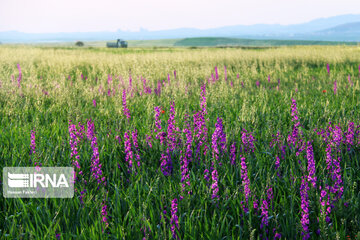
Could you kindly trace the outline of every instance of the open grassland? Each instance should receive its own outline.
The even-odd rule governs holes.
[[[264,239],[268,238],[295,239],[360,239],[360,233],[360,101],[360,48],[339,46],[327,47],[283,47],[275,49],[186,49],[182,48],[134,49],[23,47],[0,46],[0,166],[74,166],[77,174],[74,199],[0,199],[0,239]]]
[[[213,37],[198,37],[194,38],[174,39],[141,40],[128,40],[128,48],[156,48],[179,47],[188,47],[192,48],[201,47],[238,47],[242,48],[253,47],[268,47],[291,46],[309,45],[316,46],[324,45],[333,46],[337,45],[342,46],[359,46],[359,42],[339,41],[328,41],[306,40],[287,40],[265,39],[257,39],[235,38]],[[75,42],[41,42],[39,43],[26,44],[29,45],[47,47],[70,47],[75,48]],[[101,48],[106,47],[106,42],[114,42],[117,40],[113,39],[108,41],[84,41],[84,48]]]

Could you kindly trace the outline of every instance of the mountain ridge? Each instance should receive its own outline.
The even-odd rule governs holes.
[[[205,29],[187,28],[182,28],[165,30],[151,31],[145,29],[141,29],[137,32],[118,30],[114,32],[105,31],[93,32],[70,32],[48,33],[24,33],[16,31],[12,31],[0,32],[0,41],[4,43],[21,43],[44,42],[57,42],[78,41],[76,40],[87,41],[114,40],[118,38],[122,38],[128,40],[143,40],[166,39],[182,38],[201,37],[225,37],[240,38],[271,39],[308,40],[343,41],[360,41],[360,31],[357,31],[357,23],[360,22],[360,14],[348,14],[325,18],[316,19],[304,23],[287,25],[273,24],[236,25]],[[343,37],[343,33],[342,28],[348,28],[355,24],[356,26],[355,31],[350,28]]]

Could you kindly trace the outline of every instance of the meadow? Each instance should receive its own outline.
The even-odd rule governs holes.
[[[217,48],[188,49],[184,48],[135,48],[123,49],[17,46],[1,45],[0,50],[0,166],[73,166],[76,171],[75,196],[71,199],[12,199],[0,198],[0,239],[360,239],[360,48],[356,46],[299,46],[255,49]]]

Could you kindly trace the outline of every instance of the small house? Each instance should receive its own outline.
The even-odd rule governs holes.
[[[106,45],[108,48],[127,48],[128,45],[127,41],[125,41],[121,39],[117,39],[117,42],[107,42]]]

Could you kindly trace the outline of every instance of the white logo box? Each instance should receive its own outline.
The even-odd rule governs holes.
[[[72,198],[74,195],[74,167],[3,167],[3,196],[6,198]]]

